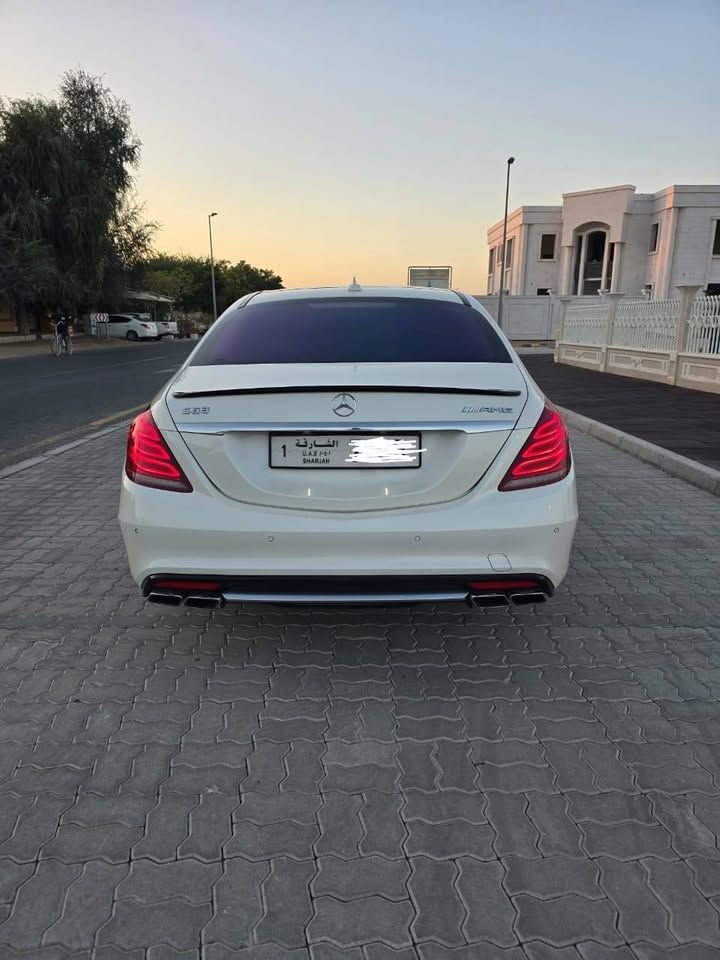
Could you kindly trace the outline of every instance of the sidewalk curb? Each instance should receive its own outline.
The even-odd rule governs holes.
[[[121,429],[127,428],[132,421],[130,417],[111,426],[84,436],[46,451],[39,455],[12,465],[0,470],[0,480],[8,479],[12,476],[70,450]]]
[[[649,464],[672,476],[681,479],[714,495],[720,497],[720,472],[714,469],[603,423],[556,405],[568,426],[617,448],[639,460]]]

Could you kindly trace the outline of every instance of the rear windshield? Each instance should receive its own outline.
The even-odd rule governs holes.
[[[239,308],[206,335],[192,361],[192,365],[249,364],[412,362],[512,362],[507,350],[491,326],[478,311],[463,304],[438,300],[377,298],[373,299],[323,298],[250,304]]]

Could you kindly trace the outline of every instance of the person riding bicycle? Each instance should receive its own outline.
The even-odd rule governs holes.
[[[62,340],[64,346],[67,350],[69,344],[70,332],[70,321],[63,310],[59,309],[57,312],[56,332],[58,337]]]

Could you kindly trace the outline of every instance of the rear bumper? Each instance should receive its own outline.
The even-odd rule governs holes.
[[[235,502],[216,494],[197,490],[190,494],[169,493],[136,485],[123,476],[119,519],[132,574],[138,585],[145,586],[149,578],[162,575],[197,577],[302,579],[430,577],[463,580],[519,573],[544,579],[553,588],[561,582],[567,570],[577,518],[574,472],[562,482],[539,489],[501,493],[495,491],[473,492],[453,502],[427,507],[348,514],[270,508]]]
[[[143,584],[143,593],[151,602],[176,606],[184,604],[194,607],[211,608],[231,603],[320,604],[390,604],[464,601],[473,606],[500,606],[540,603],[552,596],[554,588],[547,578],[525,575],[483,577],[479,580],[456,577],[415,576],[369,577],[235,577],[178,577],[172,574],[147,577]]]

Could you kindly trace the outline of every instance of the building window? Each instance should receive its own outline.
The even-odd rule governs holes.
[[[540,256],[540,260],[546,260],[551,261],[555,259],[556,234],[542,234],[541,239]]]
[[[720,256],[720,220],[715,221],[715,227],[713,243],[712,254],[714,256]]]
[[[512,266],[513,254],[514,238],[507,239],[506,245],[504,265],[504,269],[509,270]]]
[[[491,248],[489,251],[488,274],[493,275],[495,268],[495,249]]]
[[[537,296],[549,296],[550,292],[550,288],[540,287],[541,288],[537,288],[536,293]]]
[[[651,224],[650,232],[649,249],[649,253],[653,253],[657,252],[658,246],[659,226],[659,222],[654,222],[656,223]]]

